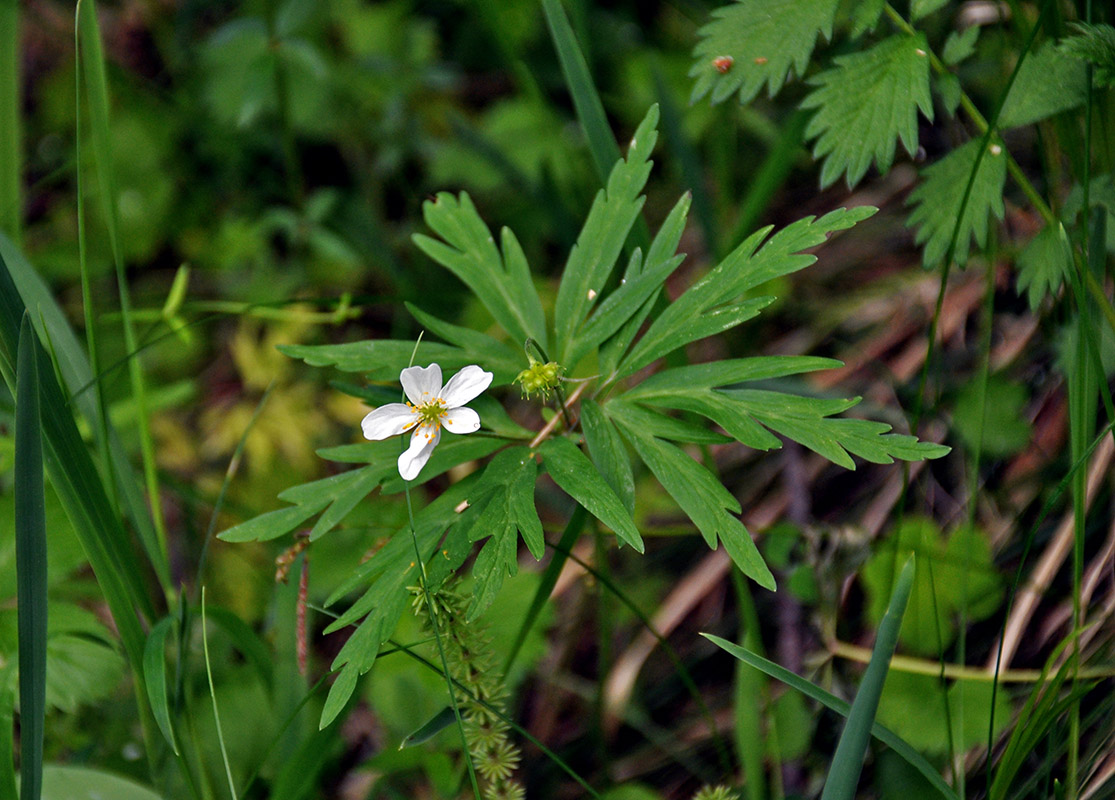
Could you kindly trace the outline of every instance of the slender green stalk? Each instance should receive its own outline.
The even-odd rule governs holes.
[[[0,230],[6,233],[18,247],[22,245],[22,146],[20,88],[20,5],[18,0],[0,0]]]
[[[223,735],[223,731],[211,668],[211,664],[208,644],[206,610],[206,594],[204,584],[201,591],[201,620],[203,649],[207,679],[213,708],[214,722],[227,779],[231,798],[235,800],[238,796]]]
[[[21,326],[18,349],[14,475],[16,564],[17,578],[21,769],[20,782],[22,800],[37,800],[41,797],[46,696],[47,596],[47,560],[43,458],[40,419],[38,365],[36,338],[29,314],[25,314]]]

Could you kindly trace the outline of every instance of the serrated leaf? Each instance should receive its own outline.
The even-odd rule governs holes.
[[[699,30],[700,40],[694,51],[694,63],[688,75],[696,78],[691,98],[692,103],[710,93],[712,102],[718,103],[737,92],[741,103],[750,102],[767,83],[770,96],[776,95],[793,70],[799,77],[805,72],[819,34],[830,40],[839,0],[815,0],[808,2],[793,0],[739,0],[713,11],[711,21]]]
[[[861,0],[855,3],[852,10],[852,25],[850,33],[851,38],[856,38],[875,29],[886,5],[886,0]]]
[[[873,161],[881,172],[888,171],[894,159],[896,136],[911,155],[918,147],[917,110],[930,120],[934,119],[930,92],[928,48],[924,35],[896,35],[882,41],[867,50],[835,58],[836,67],[809,80],[816,88],[802,103],[802,107],[818,109],[805,130],[806,139],[816,138],[813,153],[815,159],[824,159],[820,184],[826,188],[845,173],[849,187],[861,181]]]
[[[1057,46],[1066,55],[1092,65],[1094,85],[1098,88],[1107,88],[1115,84],[1115,27],[1105,24],[1092,24],[1081,22],[1072,22],[1069,26],[1077,35],[1062,39]]]
[[[554,328],[558,362],[568,362],[574,335],[612,271],[645,200],[641,195],[651,168],[650,156],[657,139],[658,109],[653,106],[637,129],[629,147],[627,158],[616,163],[611,172],[606,187],[598,192],[564,269],[554,308]]]
[[[915,205],[907,224],[918,228],[915,240],[918,245],[924,245],[923,262],[926,267],[936,266],[944,259],[959,216],[959,226],[953,258],[956,263],[966,263],[972,239],[980,248],[986,243],[989,215],[1001,220],[1005,214],[1002,195],[1006,174],[1006,158],[1001,146],[993,143],[982,159],[961,218],[960,213],[965,191],[979,151],[980,140],[972,140],[922,171],[922,183],[911,193],[908,203]]]
[[[942,52],[942,59],[948,66],[956,66],[971,56],[975,51],[975,47],[980,31],[980,25],[971,25],[960,32],[952,31],[946,39]]]
[[[551,438],[542,443],[541,450],[546,471],[558,486],[598,519],[614,531],[619,538],[640,553],[644,552],[644,545],[640,534],[623,504],[593,464],[575,445],[563,438]]]
[[[687,455],[677,448],[625,424],[623,430],[639,455],[655,477],[697,527],[712,549],[721,541],[732,560],[742,572],[765,588],[775,589],[775,581],[743,524],[735,515],[740,512],[739,503],[724,487],[720,481]]]
[[[442,191],[434,201],[423,203],[423,215],[428,226],[441,240],[419,234],[414,236],[414,243],[428,256],[448,269],[467,285],[514,341],[520,342],[530,337],[541,343],[546,343],[545,322],[540,302],[520,247],[510,232],[505,229],[502,238],[505,251],[501,254],[490,231],[479,215],[469,196],[462,192],[457,198]]]
[[[1023,63],[999,114],[998,123],[1001,128],[1010,128],[1030,124],[1084,104],[1087,94],[1087,82],[1085,65],[1050,42],[1030,53]]]
[[[680,346],[679,335],[705,313],[734,299],[765,282],[803,269],[816,261],[816,256],[802,252],[822,244],[832,232],[846,229],[876,213],[877,209],[865,205],[852,209],[838,209],[820,218],[806,217],[777,232],[763,243],[772,228],[766,227],[752,234],[712,270],[694,284],[658,316],[617,369],[618,376],[628,375]]]
[[[605,416],[596,402],[590,399],[582,402],[581,409],[581,422],[590,458],[620,499],[629,514],[634,514],[635,489],[630,460],[617,431]]]
[[[1048,225],[1038,233],[1018,256],[1017,288],[1019,293],[1025,292],[1031,309],[1035,311],[1044,298],[1053,296],[1060,288],[1064,280],[1070,273],[1073,267],[1071,245],[1063,225],[1059,223],[1055,226]]]

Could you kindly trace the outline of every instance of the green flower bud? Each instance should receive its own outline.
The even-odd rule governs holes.
[[[521,387],[523,396],[527,397],[536,392],[540,394],[545,398],[557,387],[564,370],[558,363],[552,361],[545,363],[539,362],[530,356],[530,366],[518,374],[515,380]]]

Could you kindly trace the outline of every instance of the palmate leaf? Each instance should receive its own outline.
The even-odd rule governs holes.
[[[657,140],[658,108],[652,106],[632,137],[626,160],[617,161],[609,176],[606,188],[598,192],[566,265],[555,302],[554,320],[557,360],[567,364],[574,333],[581,323],[612,272],[633,225],[638,218],[645,198],[641,195],[651,169],[649,158]]]
[[[1006,158],[1000,145],[993,144],[982,159],[961,217],[960,212],[965,192],[980,146],[980,140],[974,140],[956,149],[939,161],[923,170],[921,183],[911,194],[908,202],[915,206],[907,223],[918,228],[915,241],[924,246],[923,263],[928,267],[939,264],[946,256],[953,230],[960,218],[953,260],[961,264],[966,263],[971,240],[981,247],[986,243],[989,216],[993,214],[1000,221],[1004,216],[1003,193],[1006,174]]]
[[[414,237],[415,244],[426,254],[452,272],[470,288],[514,341],[520,342],[530,337],[544,344],[546,340],[545,322],[540,301],[521,247],[511,231],[504,227],[501,236],[502,253],[468,195],[462,192],[457,198],[445,192],[438,194],[436,201],[423,204],[424,220],[441,240],[419,234]]]
[[[694,284],[658,316],[616,369],[618,378],[630,374],[692,340],[725,330],[758,312],[767,299],[753,298],[735,306],[732,302],[741,295],[765,282],[803,269],[816,261],[816,256],[801,252],[822,244],[832,232],[843,230],[876,213],[876,208],[863,206],[852,209],[839,209],[820,218],[808,217],[793,223],[764,241],[773,228],[768,226],[751,235],[715,268]]]
[[[778,93],[792,69],[800,77],[806,69],[818,35],[830,39],[839,0],[738,0],[712,12],[713,20],[699,30],[700,41],[694,50],[694,63],[689,74],[696,79],[691,98],[692,103],[711,92],[711,102],[719,103],[737,91],[741,103],[750,102],[767,83],[771,97]]]
[[[721,541],[729,555],[740,570],[764,587],[773,590],[775,586],[774,579],[738,516],[741,509],[738,502],[718,479],[678,448],[651,435],[642,426],[632,425],[628,417],[621,414],[617,418],[628,440],[651,472],[697,527],[711,549]]]
[[[835,58],[836,67],[809,80],[817,88],[802,102],[802,107],[818,109],[804,132],[807,139],[816,138],[813,154],[816,159],[824,158],[821,176],[822,187],[828,187],[845,172],[848,185],[853,186],[861,180],[873,161],[884,173],[893,163],[896,136],[911,155],[918,148],[917,111],[932,121],[933,109],[930,91],[930,71],[926,40],[922,34],[912,36],[894,35],[864,51]]]

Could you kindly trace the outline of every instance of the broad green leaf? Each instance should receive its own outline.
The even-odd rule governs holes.
[[[742,572],[760,585],[771,590],[775,590],[775,581],[746,529],[736,515],[741,510],[738,502],[712,474],[679,449],[624,423],[626,436],[651,472],[697,527],[711,548],[715,548],[719,539],[735,564]]]
[[[574,335],[583,322],[586,313],[605,286],[645,200],[641,195],[651,168],[650,156],[657,140],[658,109],[653,105],[631,140],[626,160],[617,161],[609,177],[606,188],[598,192],[576,243],[565,266],[555,303],[554,319],[557,359],[560,363],[567,363]]]
[[[915,206],[909,217],[908,225],[917,227],[916,244],[924,245],[923,262],[927,268],[938,264],[945,258],[955,226],[959,226],[953,258],[956,263],[966,263],[972,240],[980,248],[987,242],[988,220],[991,215],[1000,220],[1004,217],[1003,190],[1006,174],[1006,157],[1000,144],[993,144],[983,156],[961,217],[960,213],[966,189],[982,142],[974,140],[954,150],[942,159],[922,170],[923,181],[911,194],[908,202]]]
[[[1096,88],[1108,88],[1115,84],[1115,28],[1108,24],[1090,24],[1082,22],[1072,22],[1069,26],[1077,35],[1062,39],[1057,46],[1063,53],[1093,66],[1092,78]]]
[[[177,756],[179,752],[171,720],[166,677],[166,655],[165,651],[167,638],[174,630],[175,617],[169,615],[158,622],[152,629],[148,636],[145,648],[143,663],[149,702],[156,722],[166,741]]]
[[[804,133],[807,139],[816,137],[813,154],[815,159],[824,158],[820,184],[826,188],[846,172],[848,186],[853,186],[861,180],[873,161],[881,172],[886,172],[894,160],[896,136],[911,155],[918,147],[918,109],[929,121],[934,117],[930,91],[928,45],[922,34],[912,36],[895,35],[864,51],[836,57],[836,67],[811,79],[810,83],[817,87],[802,103],[802,107],[818,109]]]
[[[1086,65],[1051,43],[1047,43],[1027,56],[1021,67],[999,114],[998,122],[1001,128],[1011,128],[1030,124],[1082,105],[1085,101],[1087,93]]]
[[[820,218],[808,217],[797,221],[776,233],[763,243],[772,228],[767,226],[750,236],[712,270],[694,284],[660,314],[618,367],[618,376],[628,375],[678,347],[679,336],[694,324],[694,320],[767,281],[795,272],[814,263],[817,256],[801,252],[822,244],[832,232],[846,229],[874,214],[877,209],[862,206],[852,209],[839,209]]]
[[[738,0],[713,11],[711,21],[699,30],[700,40],[694,51],[694,63],[688,74],[696,79],[691,98],[692,103],[710,93],[712,102],[717,103],[738,92],[741,104],[750,102],[767,83],[771,97],[777,94],[792,70],[800,77],[805,72],[819,34],[830,40],[839,0],[813,0],[809,2],[794,0]]]
[[[162,800],[162,796],[154,791],[131,780],[106,771],[75,766],[74,765],[44,765],[42,795],[43,800],[100,800],[104,798],[113,798],[113,800]]]
[[[419,234],[414,237],[415,244],[432,259],[451,271],[474,292],[500,326],[518,343],[532,337],[543,344],[546,340],[545,323],[540,302],[520,247],[512,234],[506,228],[502,235],[503,253],[497,248],[494,238],[467,194],[462,192],[457,198],[446,192],[438,193],[436,201],[427,201],[423,206],[423,215],[428,226],[441,240]]]
[[[960,752],[986,743],[994,709],[995,733],[996,738],[1010,724],[1013,712],[1010,694],[1001,689],[993,695],[993,682],[989,680],[958,680],[946,688],[938,677],[905,673],[892,668],[886,679],[878,708],[877,719],[905,739],[910,745],[923,752],[944,755],[950,750],[948,724],[951,720],[953,747]]]
[[[856,38],[867,32],[874,31],[883,12],[886,4],[886,0],[862,0],[855,4],[851,12],[852,18],[852,27],[849,36]]]
[[[422,469],[419,475],[411,482],[411,486],[427,482],[461,464],[481,459],[494,452],[505,444],[501,439],[485,436],[447,434],[443,432],[442,439],[428,462]],[[388,460],[391,466],[384,480],[382,490],[383,494],[392,494],[404,492],[406,485],[397,470],[398,446],[396,441],[395,454]]]
[[[589,456],[621,501],[629,514],[634,514],[635,493],[634,480],[629,456],[618,433],[595,401],[590,399],[582,402],[581,409],[581,423]]]
[[[861,569],[861,577],[867,598],[867,617],[876,624],[884,615],[894,578],[894,564],[913,554],[917,556],[918,564],[906,613],[901,629],[900,639],[907,648],[921,655],[933,657],[952,644],[958,632],[957,624],[962,608],[970,621],[985,619],[996,611],[1003,592],[1002,581],[997,572],[986,535],[977,529],[965,526],[954,531],[946,541],[940,528],[933,520],[914,517],[902,520],[878,547]]]
[[[1019,255],[1017,261],[1018,265],[1017,288],[1019,293],[1025,292],[1031,309],[1035,311],[1043,299],[1053,296],[1060,288],[1065,278],[1069,276],[1073,267],[1071,245],[1063,224],[1059,223],[1055,226],[1048,225],[1039,232]]]
[[[574,444],[563,438],[551,438],[542,443],[541,450],[546,471],[560,488],[616,533],[617,537],[641,553],[645,550],[640,534],[623,504],[594,465]]]

